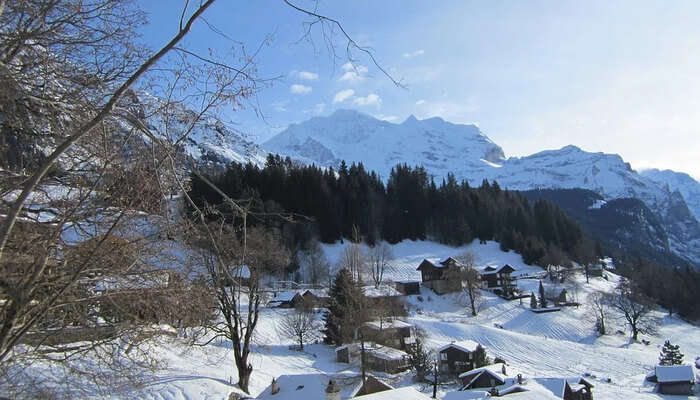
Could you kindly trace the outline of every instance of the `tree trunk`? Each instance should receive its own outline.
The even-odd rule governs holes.
[[[238,367],[238,372],[239,380],[238,384],[242,391],[249,394],[249,382],[251,374],[252,374],[253,368],[251,364],[248,364],[242,368]]]
[[[472,316],[476,316],[477,314],[475,304],[474,295],[473,290],[469,290],[470,301]]]

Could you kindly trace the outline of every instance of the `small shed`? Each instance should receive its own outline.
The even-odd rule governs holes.
[[[695,377],[692,365],[677,365],[673,366],[656,366],[654,373],[646,378],[653,382],[657,382],[657,388],[658,392],[663,394],[684,395],[692,395],[695,382]]]
[[[411,280],[406,280],[402,281],[395,281],[395,287],[398,291],[404,295],[416,295],[420,294],[420,285],[419,281]]]
[[[441,373],[448,375],[457,375],[465,371],[473,370],[474,366],[474,353],[479,345],[476,341],[466,340],[465,341],[453,342],[442,346],[437,350],[439,355],[439,366]]]
[[[384,372],[392,374],[398,373],[406,370],[410,368],[409,360],[409,356],[406,352],[386,346],[376,346],[365,350],[365,357],[368,367],[375,371]]]

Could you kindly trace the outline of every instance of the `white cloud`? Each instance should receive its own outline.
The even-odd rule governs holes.
[[[326,105],[325,103],[319,103],[315,105],[314,109],[314,113],[316,114],[320,114],[324,112]]]
[[[376,94],[375,93],[371,93],[364,97],[358,97],[353,100],[354,103],[361,106],[370,106],[375,105],[373,106],[380,107],[382,103],[382,102],[381,98]]]
[[[424,54],[424,50],[422,49],[420,49],[413,52],[408,53],[404,53],[402,56],[405,58],[412,58]]]
[[[355,92],[353,89],[346,89],[340,91],[336,93],[333,99],[333,103],[339,103],[343,102],[353,96]]]
[[[340,78],[339,81],[358,82],[364,80],[368,72],[368,68],[360,64],[353,64],[349,62],[343,65],[342,69],[346,71]]]
[[[423,99],[421,99],[417,101],[416,100],[415,105],[421,105],[426,103],[427,102]]]
[[[290,92],[294,94],[302,94],[302,95],[310,93],[312,91],[312,87],[299,84],[292,84],[290,87]]]
[[[319,74],[307,71],[297,71],[295,74],[297,78],[304,80],[317,80],[319,76],[317,75]]]

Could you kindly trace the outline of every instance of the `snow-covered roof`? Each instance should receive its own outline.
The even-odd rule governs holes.
[[[292,300],[298,293],[299,295],[299,291],[283,291],[281,292],[275,293],[274,297],[270,299],[271,304],[272,303],[281,302],[288,302]]]
[[[695,378],[693,368],[691,365],[678,365],[674,366],[656,366],[656,372],[657,382],[661,383],[678,382],[694,382]]]
[[[398,399],[405,400],[427,400],[431,398],[418,391],[412,387],[402,387],[396,389],[383,391],[371,394],[359,396],[355,397],[355,399],[368,400],[394,400]]]
[[[275,394],[271,394],[271,385],[266,388],[256,399],[284,400],[294,400],[298,399],[311,400],[325,400],[325,389],[328,384],[330,377],[325,374],[302,374],[300,375],[282,375],[275,379],[279,388],[279,392]]]
[[[499,363],[473,369],[460,374],[458,378],[464,378],[470,376],[474,376],[474,380],[479,374],[486,373],[496,378],[502,382],[506,381],[507,377],[500,372],[502,372],[503,364]]]
[[[395,319],[391,321],[371,321],[363,324],[374,329],[379,330],[393,329],[408,328],[412,327],[415,325],[399,320]]]
[[[443,345],[436,351],[441,352],[449,347],[453,347],[466,352],[471,352],[475,351],[479,343],[471,340],[465,340],[463,341],[453,342]]]
[[[364,292],[365,296],[370,298],[389,297],[395,297],[402,296],[402,293],[392,286],[384,285],[377,288],[373,286],[367,286],[363,287]]]
[[[483,270],[482,275],[497,274],[503,272],[505,273],[510,272],[514,272],[515,270],[514,268],[507,264],[504,265],[500,267],[496,268],[495,268],[491,266],[487,267]]]
[[[564,394],[567,381],[571,388],[578,387],[583,382],[588,382],[584,379],[580,377],[560,377],[558,378],[535,378],[535,381],[544,387],[555,395],[561,398]],[[589,386],[593,386],[593,385],[589,383]]]
[[[378,358],[385,360],[399,360],[405,357],[409,357],[407,353],[397,349],[387,346],[380,346],[368,349],[367,352],[373,355]]]

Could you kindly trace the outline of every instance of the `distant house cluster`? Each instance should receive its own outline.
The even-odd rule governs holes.
[[[462,289],[462,283],[458,273],[462,266],[456,259],[450,257],[444,260],[434,263],[425,258],[416,269],[421,272],[422,285],[440,295],[451,292],[455,292]],[[506,298],[510,298],[516,294],[517,290],[517,286],[514,278],[511,274],[516,270],[511,266],[506,264],[500,267],[492,266],[487,266],[480,272],[481,288],[492,292]]]

